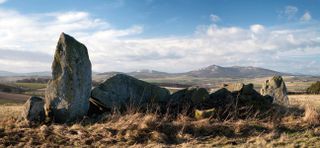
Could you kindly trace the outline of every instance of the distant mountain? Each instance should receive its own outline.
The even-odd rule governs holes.
[[[104,75],[102,76],[108,77],[112,76],[116,74],[121,74],[119,73],[125,74],[138,78],[158,78],[167,77],[172,75],[174,75],[169,73],[152,70],[146,69],[141,69],[143,70],[138,70],[131,72],[126,73],[120,72],[113,72],[115,71],[110,72],[106,72],[97,74],[99,76]]]
[[[292,75],[294,74],[284,73],[280,72],[262,68],[258,67],[254,67],[250,66],[246,67],[236,66],[228,67],[224,67],[216,65],[212,65],[207,67],[183,73],[169,73],[152,70],[145,69],[139,70],[133,72],[125,73],[132,76],[133,76],[137,78],[158,78],[169,77],[182,76],[186,76],[204,78],[248,78],[263,77],[277,75]],[[110,76],[121,72],[104,72],[106,73],[101,73],[97,75],[103,75]]]
[[[154,70],[144,69],[126,73],[127,74],[134,77],[139,78],[162,78],[166,77],[185,76],[204,78],[221,78],[225,77],[232,78],[248,78],[261,77],[277,75],[295,75],[293,74],[289,74],[262,68],[249,66],[247,67],[236,66],[228,67],[224,67],[216,65],[212,65],[207,67],[183,73],[170,73],[162,72]],[[6,71],[0,71],[0,76],[2,77],[21,76],[51,76],[51,72],[47,71],[41,72],[21,73],[17,73]],[[93,72],[93,76],[105,76],[109,77],[123,72],[107,72],[101,73]]]
[[[52,74],[52,73],[48,71],[45,71],[41,72],[36,72],[26,73],[22,73],[19,75],[26,76],[51,76]]]
[[[49,71],[38,72],[22,73],[18,73],[6,71],[0,71],[0,77],[11,77],[26,76],[31,76],[46,77],[51,77],[52,75],[53,74]],[[95,75],[100,74],[102,73],[94,72],[93,70],[92,75]]]
[[[17,73],[6,71],[0,71],[0,76],[4,77],[19,76],[51,76],[51,72],[46,71],[42,72],[38,72],[24,73]]]
[[[236,66],[228,67],[223,67],[215,65],[212,65],[201,69],[188,72],[185,74],[187,75],[195,77],[211,78],[220,77],[240,78],[244,78],[261,77],[277,75],[292,75],[290,74],[284,73],[271,70],[262,68],[249,66],[247,67]]]
[[[97,75],[110,76],[118,74],[121,74],[123,72],[119,72],[111,71],[112,72],[107,72],[99,73],[95,74]]]
[[[16,73],[5,71],[0,71],[0,76],[3,76],[1,77],[6,76],[11,76],[16,74]]]
[[[171,76],[172,74],[164,72],[157,71],[153,70],[145,69],[141,69],[143,70],[139,70],[132,72],[127,73],[128,75],[138,78],[159,78]]]

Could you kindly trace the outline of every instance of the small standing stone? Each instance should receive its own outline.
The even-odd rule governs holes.
[[[266,81],[263,85],[260,91],[261,95],[265,96],[269,96],[273,97],[273,102],[278,104],[287,105],[288,105],[289,102],[287,94],[287,89],[284,81],[282,77],[280,76],[275,76],[270,79],[271,80],[266,80]]]
[[[38,97],[32,96],[26,102],[23,107],[22,116],[24,119],[30,123],[40,123],[45,121],[44,101],[43,99]]]

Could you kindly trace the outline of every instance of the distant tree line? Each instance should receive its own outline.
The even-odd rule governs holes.
[[[308,89],[307,87],[307,93],[312,94],[320,94],[320,81],[316,81],[318,82],[312,84]]]
[[[23,92],[23,89],[16,87],[15,87],[8,85],[4,84],[0,84],[0,92],[15,93],[19,93]]]
[[[15,82],[20,83],[46,83],[51,79],[47,78],[28,78],[26,79],[18,80]]]

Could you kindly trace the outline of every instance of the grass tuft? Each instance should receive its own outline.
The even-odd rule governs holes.
[[[307,105],[305,108],[305,112],[304,114],[303,121],[307,123],[307,124],[314,125],[319,125],[320,121],[320,116],[319,112],[316,108],[311,106],[312,105]]]

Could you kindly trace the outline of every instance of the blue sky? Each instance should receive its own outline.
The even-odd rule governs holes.
[[[193,33],[195,28],[200,24],[210,24],[210,14],[218,15],[221,19],[218,25],[228,26],[248,27],[253,24],[262,24],[266,26],[271,26],[280,25],[292,22],[302,16],[306,11],[312,12],[312,19],[318,19],[320,14],[320,0],[309,0],[305,1],[301,0],[268,0],[246,0],[242,1],[234,0],[176,0],[107,0],[85,1],[63,0],[65,1],[40,0],[29,0],[25,1],[17,0],[11,0],[3,4],[3,7],[17,10],[22,13],[43,13],[63,11],[83,11],[88,12],[94,17],[105,19],[117,28],[124,28],[129,27],[133,24],[145,26],[143,35],[149,37],[156,36],[179,35],[189,35]],[[284,16],[280,16],[286,6],[293,6],[298,8],[295,19],[289,20]]]
[[[0,56],[0,70],[5,70],[18,72],[43,71],[49,71],[56,43],[61,32],[66,32],[85,44],[88,48],[94,71],[102,72],[107,71],[130,71],[140,69],[151,69],[169,72],[179,72],[191,70],[214,64],[225,66],[239,65],[244,66],[258,66],[285,72],[313,74],[320,75],[320,33],[319,26],[320,0],[272,0],[248,0],[244,1],[232,0],[150,0],[76,1],[66,0],[62,1],[38,0],[23,1],[19,0],[0,0],[0,33],[3,37],[0,41],[0,50],[7,54]]]

